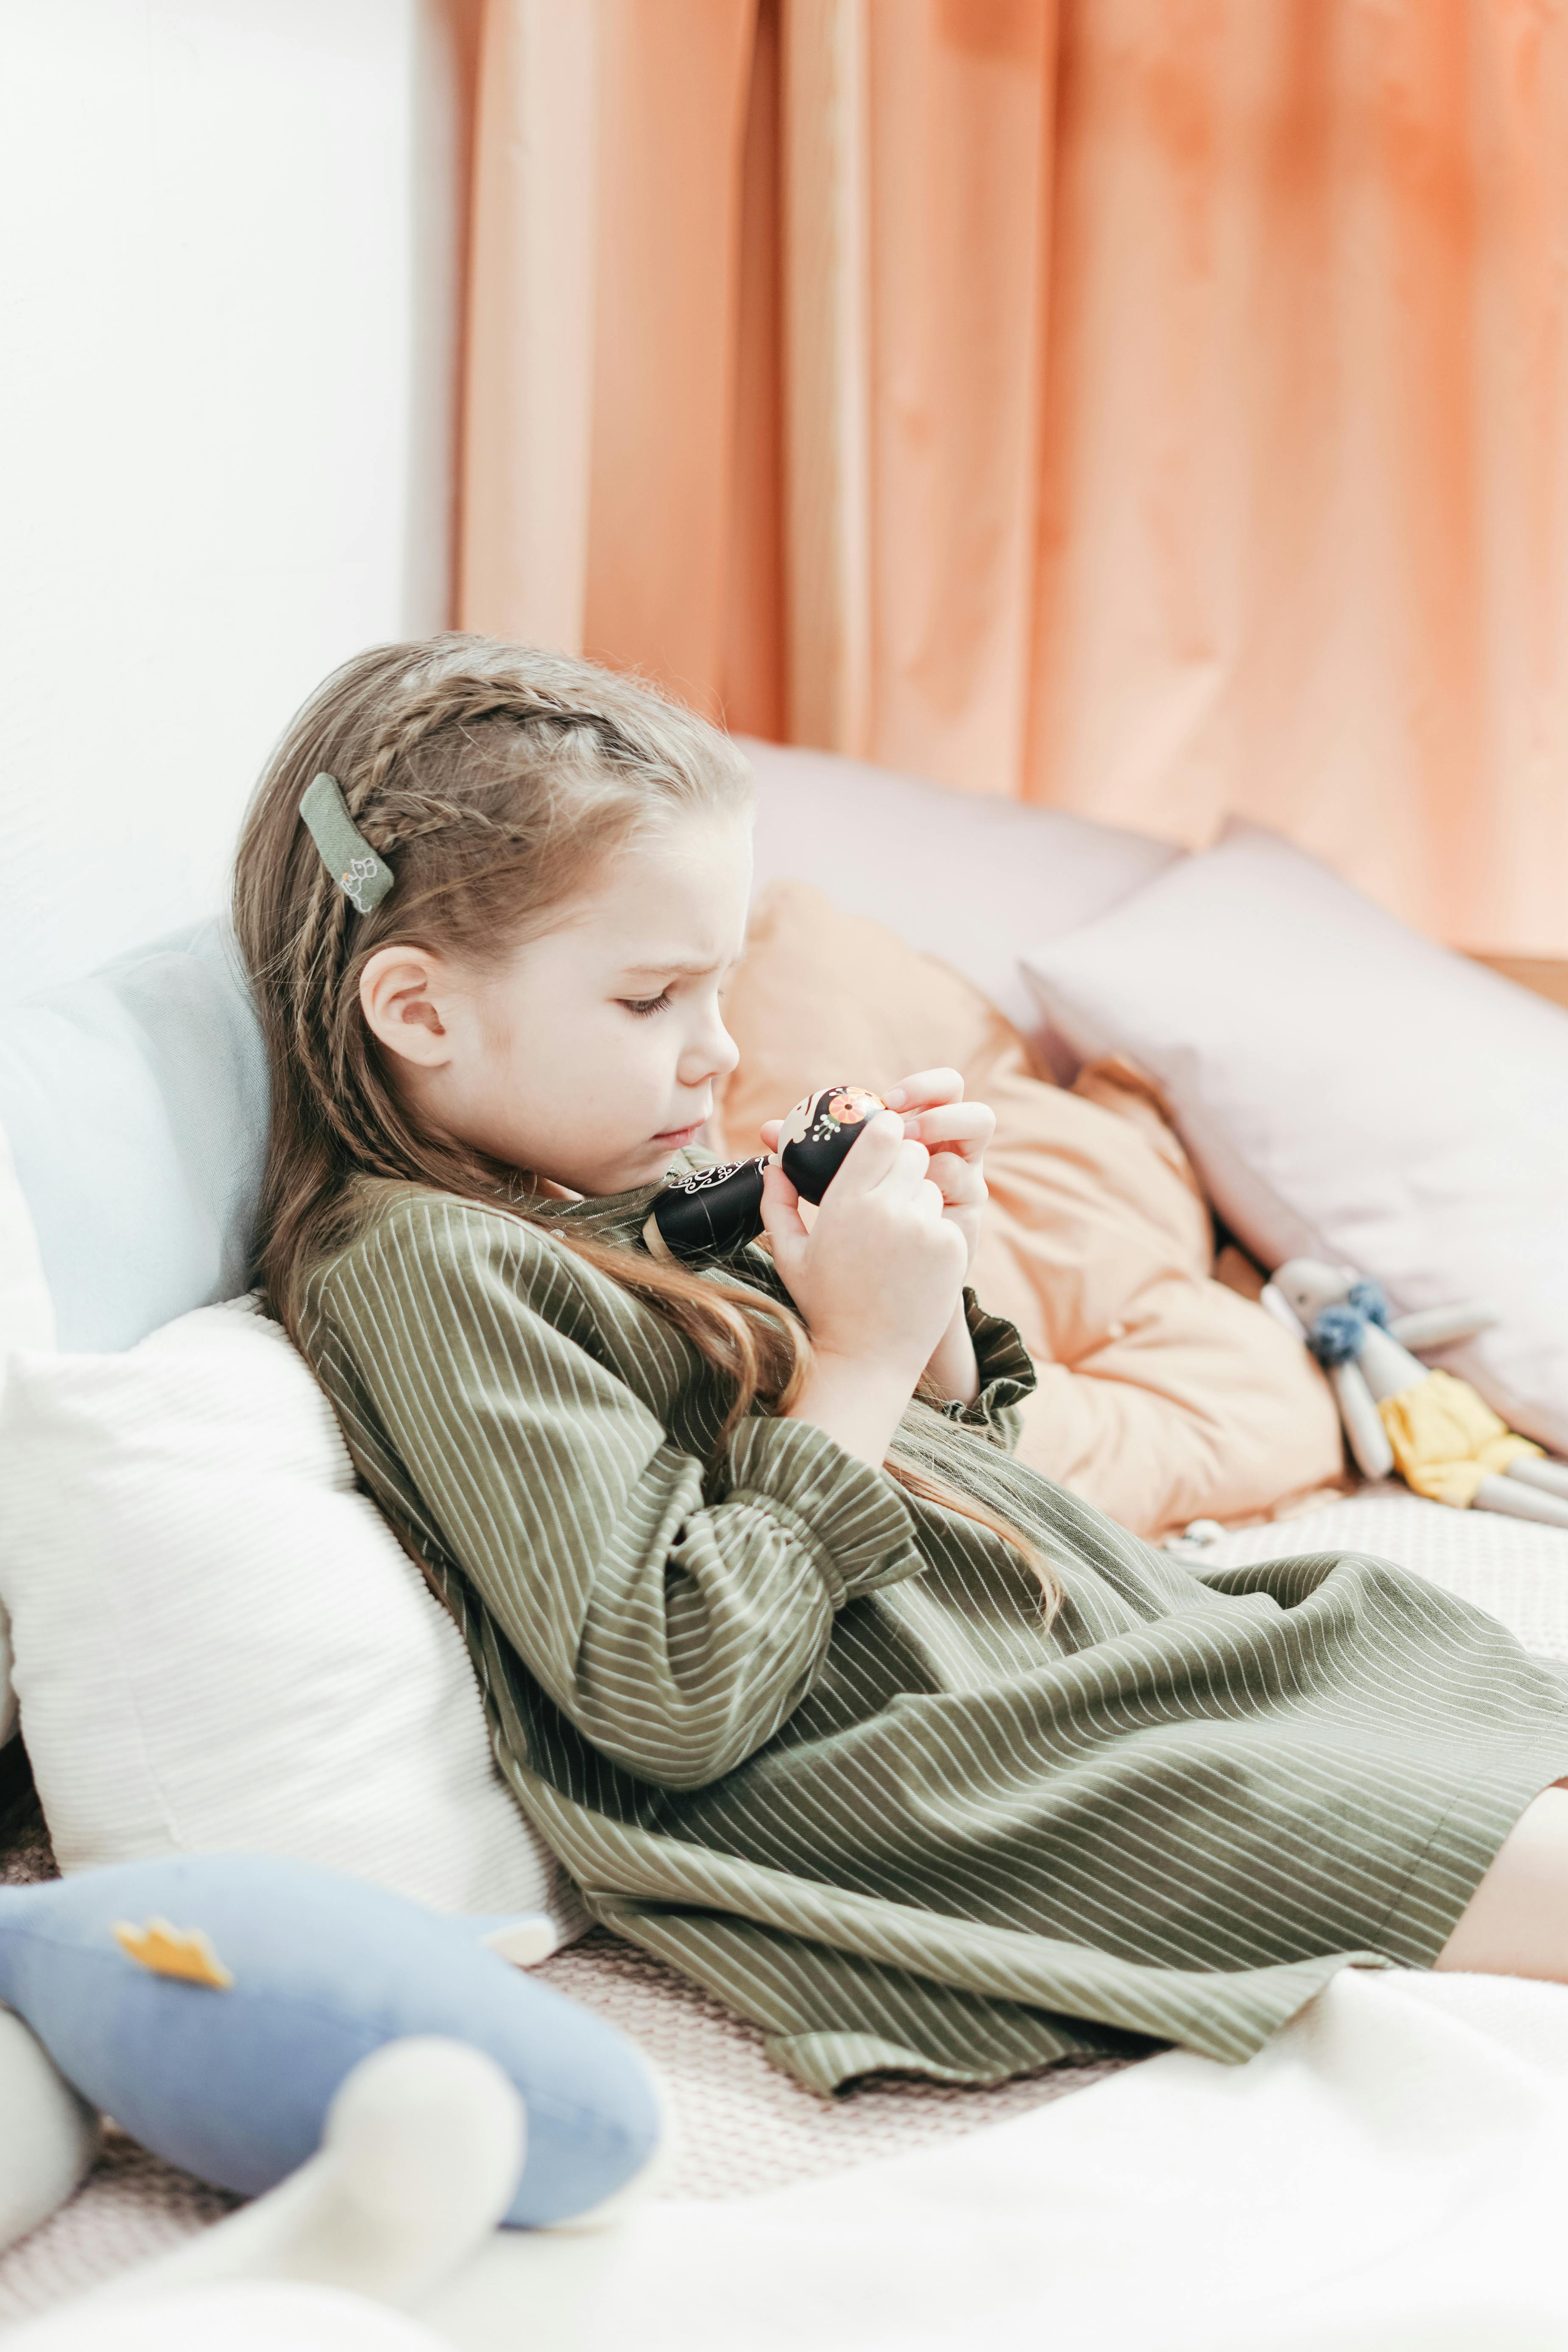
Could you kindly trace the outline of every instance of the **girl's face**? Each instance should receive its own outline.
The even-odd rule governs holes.
[[[721,1018],[721,992],[742,950],[751,879],[750,821],[736,815],[686,815],[612,864],[551,929],[484,974],[468,973],[418,948],[389,946],[369,960],[360,990],[367,1022],[392,1055],[401,1092],[420,1124],[577,1194],[605,1195],[657,1181],[711,1113],[714,1081],[733,1068],[739,1054]]]

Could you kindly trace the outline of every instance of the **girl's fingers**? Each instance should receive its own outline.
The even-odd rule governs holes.
[[[800,1248],[808,1237],[808,1230],[799,1212],[799,1195],[795,1187],[777,1164],[764,1169],[761,1213],[763,1227],[774,1245],[775,1255]]]
[[[880,1189],[889,1198],[906,1201],[912,1198],[926,1177],[930,1156],[923,1145],[910,1139],[901,1139],[891,1167],[883,1181]]]
[[[924,1223],[934,1225],[942,1221],[946,1203],[938,1184],[923,1179],[916,1189],[912,1204],[917,1213]]]
[[[767,1151],[776,1151],[783,1120],[773,1119],[763,1123],[760,1129],[760,1138],[763,1150]]]
[[[968,1156],[981,1157],[994,1137],[996,1119],[989,1106],[980,1102],[958,1102],[934,1108],[922,1114],[905,1116],[906,1134],[924,1143],[933,1152],[939,1149],[959,1149]]]
[[[958,1101],[963,1095],[963,1078],[958,1071],[951,1067],[939,1067],[912,1074],[891,1090],[887,1098],[889,1109],[909,1113]]]
[[[931,1153],[927,1172],[928,1180],[937,1187],[948,1206],[961,1207],[983,1206],[988,1198],[988,1189],[978,1166],[970,1162],[956,1150],[943,1150]]]

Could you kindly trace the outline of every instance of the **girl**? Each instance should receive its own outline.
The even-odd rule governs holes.
[[[689,1269],[656,1263],[638,1238],[653,1191],[687,1156],[736,1056],[719,1003],[742,940],[749,885],[747,771],[729,741],[687,712],[588,665],[457,635],[363,654],[330,678],[294,723],[261,785],[239,848],[236,916],[268,1036],[274,1103],[260,1252],[268,1299],[327,1388],[363,1480],[458,1618],[471,1647],[502,1771],[603,1922],[689,1972],[765,2027],[777,2060],[823,2091],[876,2068],[984,2082],[1142,2033],[1243,2059],[1347,1961],[1481,1965],[1568,1973],[1568,1797],[1538,1793],[1568,1766],[1568,1689],[1489,1619],[1383,1561],[1326,1555],[1195,1576],[1008,1458],[1014,1405],[1033,1381],[1022,1343],[963,1288],[985,1197],[981,1165],[992,1122],[947,1071],[912,1076],[857,1143],[809,1232],[782,1171],[767,1178],[767,1248]]]

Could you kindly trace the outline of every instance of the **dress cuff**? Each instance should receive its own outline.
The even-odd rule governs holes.
[[[981,1387],[974,1400],[967,1404],[952,1399],[938,1408],[946,1418],[984,1431],[1010,1450],[1016,1443],[1019,1426],[1016,1406],[1037,1388],[1036,1368],[1016,1327],[1007,1319],[988,1314],[980,1306],[973,1290],[966,1287],[963,1294],[966,1322],[974,1349]]]
[[[742,1422],[728,1442],[726,1502],[751,1502],[768,1512],[813,1552],[835,1608],[852,1597],[921,1572],[924,1565],[914,1543],[911,1516],[899,1490],[888,1477],[847,1453],[834,1438],[807,1422],[774,1417],[752,1417]]]

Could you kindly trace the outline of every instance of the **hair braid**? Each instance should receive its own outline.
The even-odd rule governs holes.
[[[334,1125],[340,1124],[330,1087],[330,1057],[326,1051],[326,1034],[319,1018],[320,1003],[331,986],[331,976],[340,970],[347,928],[348,900],[319,860],[319,872],[310,877],[303,921],[291,950],[289,979],[291,1026],[297,1051],[311,1084],[320,1113]]]
[[[453,824],[473,824],[501,839],[521,845],[530,840],[529,829],[510,824],[473,805],[417,790],[391,788],[385,791],[358,816],[359,826],[366,840],[379,854],[389,854],[404,843],[421,838]]]

